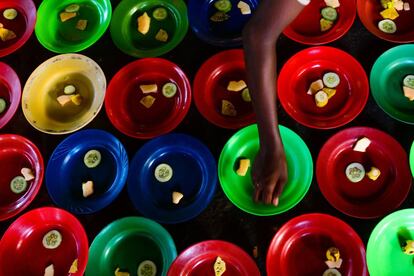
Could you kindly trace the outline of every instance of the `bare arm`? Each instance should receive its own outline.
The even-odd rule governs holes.
[[[257,119],[260,141],[260,151],[253,165],[253,179],[256,189],[254,197],[256,201],[262,201],[268,204],[272,203],[277,206],[279,196],[287,179],[287,174],[286,163],[283,146],[277,126],[278,124],[276,101],[276,43],[279,36],[283,30],[299,13],[304,7],[295,0],[262,0],[252,19],[247,24],[243,32],[243,36],[247,74],[247,78],[255,112]]]

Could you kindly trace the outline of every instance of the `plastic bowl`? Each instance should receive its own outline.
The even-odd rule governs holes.
[[[381,220],[374,229],[371,234],[367,246],[367,259],[368,269],[371,276],[375,276],[414,275],[413,256],[404,254],[402,248],[406,245],[405,241],[414,239],[414,209],[403,209],[390,214]]]
[[[110,0],[83,0],[75,2],[80,6],[77,16],[65,22],[61,22],[60,17],[60,13],[65,11],[66,6],[76,3],[72,0],[63,0],[59,1],[51,0],[44,0],[39,7],[38,14],[38,19],[36,23],[35,32],[40,43],[47,49],[56,53],[70,53],[82,51],[97,42],[107,29],[111,21],[112,9]],[[87,20],[87,27],[83,31],[76,28],[76,25],[79,19]]]
[[[164,0],[124,0],[119,3],[114,12],[110,28],[111,36],[114,43],[120,50],[129,55],[136,57],[153,57],[160,56],[174,49],[184,38],[188,30],[187,6],[183,0],[168,1]],[[151,18],[150,29],[148,33],[144,35],[137,31],[138,26],[137,21],[138,17],[144,14],[145,11]],[[168,14],[166,19],[160,21],[156,20],[152,17],[152,12],[158,7],[163,7],[167,10]],[[155,37],[160,28],[164,30],[168,33],[168,40],[165,42],[157,41]]]
[[[69,274],[75,276],[81,276],[85,270],[86,265],[88,261],[88,241],[86,233],[80,222],[72,215],[64,210],[48,207],[33,210],[23,215],[10,225],[0,242],[0,275],[44,275],[45,268],[53,263],[55,275],[69,275],[68,271],[75,259],[78,259],[78,272]],[[59,247],[55,249],[46,249],[41,242],[45,234],[52,230],[56,230],[60,232],[62,236],[62,241]]]
[[[202,115],[211,123],[222,128],[237,129],[246,126],[255,122],[255,116],[251,102],[244,102],[241,96],[241,92],[231,92],[227,91],[228,82],[233,81],[246,80],[246,75],[244,59],[244,52],[240,49],[223,51],[211,57],[201,66],[196,75],[193,86],[194,94],[194,100],[197,108]],[[222,100],[230,101],[235,107],[238,114],[234,117],[222,115],[221,111]]]
[[[361,113],[367,102],[369,95],[369,85],[367,76],[363,68],[355,58],[343,51],[332,47],[319,46],[310,48],[303,50],[292,57],[283,67],[279,75],[278,82],[278,96],[281,104],[287,113],[298,122],[308,127],[319,129],[330,129],[342,126],[350,122]],[[323,75],[328,72],[336,72],[340,77],[341,82],[336,89],[336,94],[331,98],[326,106],[322,108],[316,107],[314,96],[307,95],[310,84],[318,79],[322,79]]]
[[[157,265],[157,275],[166,275],[169,267],[175,258],[177,254],[174,242],[169,233],[159,224],[151,220],[140,217],[127,217],[115,221],[104,228],[95,238],[90,248],[89,255],[89,260],[85,276],[92,276],[98,275],[103,276],[113,276],[115,271],[118,267],[123,271],[129,271],[130,275],[135,275],[139,264],[145,260],[151,260]]]
[[[211,201],[215,193],[217,182],[217,167],[214,158],[207,147],[198,140],[190,136],[181,134],[169,134],[153,140],[144,145],[136,154],[131,163],[131,168],[128,179],[128,191],[130,199],[136,208],[144,215],[162,223],[177,223],[186,221],[195,217],[203,211]],[[173,175],[172,179],[165,183],[160,183],[155,179],[154,174],[155,168],[162,163],[169,164],[173,170]],[[185,195],[178,205],[172,203],[172,191],[177,191]]]
[[[22,106],[23,112],[27,120],[33,127],[42,132],[50,134],[67,134],[80,129],[89,123],[96,117],[102,106],[105,97],[106,87],[106,81],[104,73],[96,62],[85,56],[77,54],[66,54],[53,57],[43,63],[32,73],[27,81],[23,91],[22,100]],[[79,93],[83,98],[81,105],[77,106],[71,102],[63,107],[57,102],[57,97],[62,94],[65,86],[70,84],[75,85]]]
[[[340,1],[340,7],[336,9],[338,14],[338,18],[331,29],[325,32],[321,32],[320,27],[321,11],[326,5],[324,0],[312,0],[310,4],[304,8],[302,12],[297,17],[283,32],[288,37],[297,42],[310,45],[318,45],[330,43],[340,38],[346,34],[352,26],[356,16],[356,0]]]
[[[414,142],[413,142],[412,146],[411,146],[409,158],[411,172],[414,177]]]
[[[326,257],[326,251],[331,247],[335,247],[339,249],[340,253],[340,257],[343,261],[341,266],[338,270],[343,275],[352,275],[369,276],[366,265],[364,244],[356,232],[347,224],[338,218],[324,214],[305,214],[292,219],[282,226],[275,235],[268,250],[266,263],[268,276],[283,275],[290,275],[294,276],[305,275],[322,275],[324,271],[329,268],[325,265]]]
[[[0,129],[2,128],[9,122],[16,112],[19,105],[20,105],[21,91],[21,86],[20,81],[17,74],[11,67],[4,63],[0,62],[0,98],[3,98],[6,102],[6,108],[4,112],[0,114]]]
[[[414,42],[414,30],[413,26],[414,16],[414,0],[406,0],[403,2],[409,2],[411,9],[410,11],[403,11],[399,12],[399,17],[393,21],[397,24],[397,32],[393,34],[387,34],[379,30],[378,26],[378,22],[383,19],[380,13],[383,9],[380,1],[374,0],[357,0],[357,7],[358,15],[365,28],[374,35],[381,39],[396,43],[407,43]]]
[[[235,170],[238,166],[238,162],[239,158],[248,158],[253,162],[259,149],[259,141],[257,125],[251,125],[241,130],[231,137],[224,147],[220,156],[218,168],[219,179],[223,190],[226,195],[232,203],[242,210],[253,215],[264,216],[276,215],[287,211],[294,207],[303,199],[310,187],[313,175],[313,164],[312,157],[304,141],[298,135],[288,128],[281,126],[279,128],[286,155],[288,170],[288,181],[280,198],[280,202],[277,207],[253,202],[253,196],[254,188],[252,182],[250,168],[245,177],[238,176]]]
[[[0,57],[6,56],[14,52],[24,45],[28,40],[33,32],[35,26],[36,18],[36,7],[32,0],[5,0],[0,2],[0,12],[1,16],[0,21],[4,26],[6,28],[15,32],[16,38],[2,43],[3,46],[0,49]],[[13,8],[18,11],[18,15],[13,21],[5,19],[2,15],[3,11],[8,8]]]
[[[148,58],[135,61],[125,66],[114,76],[109,85],[106,98],[105,105],[106,111],[111,122],[121,132],[131,137],[143,139],[149,139],[169,132],[176,128],[184,118],[188,112],[191,104],[191,86],[184,72],[175,64],[167,60],[158,58]],[[177,94],[171,98],[165,98],[161,92],[163,85],[168,82],[172,82],[176,84],[178,88]],[[157,84],[158,89],[157,93],[143,94],[139,85]],[[154,104],[149,108],[144,107],[140,102],[146,95],[150,95],[155,98]]]
[[[204,241],[191,246],[181,253],[173,263],[170,268],[167,275],[172,276],[201,275],[208,275],[212,274],[213,268],[217,257],[220,256],[226,263],[226,270],[225,274],[241,276],[260,276],[260,273],[254,261],[247,253],[237,246],[228,242],[216,240],[210,240],[208,241]]]
[[[372,94],[375,100],[382,110],[395,119],[402,122],[410,124],[414,124],[414,102],[405,97],[403,91],[403,80],[406,75],[410,74],[414,74],[414,45],[402,45],[392,48],[385,52],[377,59],[372,68],[370,76],[370,82]]]
[[[0,199],[0,221],[2,221],[12,217],[23,211],[34,199],[38,193],[42,183],[44,171],[44,167],[42,155],[36,146],[32,142],[21,136],[6,134],[2,134],[0,137],[0,166],[2,174],[0,178],[0,194],[2,195]],[[21,175],[21,168],[30,168],[35,176],[35,179],[30,181],[27,190],[21,194],[16,194],[11,191],[10,184],[11,180],[15,177]]]
[[[328,140],[321,150],[317,161],[316,174],[320,190],[329,203],[338,210],[348,215],[363,219],[380,217],[392,211],[400,206],[407,196],[410,190],[412,181],[407,154],[398,142],[389,135],[381,131],[375,129],[363,127],[354,127],[342,131],[336,134]],[[381,174],[376,181],[371,180],[367,177],[357,183],[353,183],[348,180],[345,174],[345,170],[348,165],[353,162],[357,162],[363,165],[367,173],[373,165],[380,170]],[[357,152],[353,151],[354,144],[362,137],[366,137],[372,141],[365,153]]]
[[[122,190],[126,182],[128,171],[128,158],[126,150],[119,140],[109,133],[101,130],[83,130],[71,135],[57,146],[49,160],[46,173],[46,185],[50,196],[57,205],[68,210],[73,213],[78,214],[90,214],[98,211],[109,205],[119,194]],[[98,150],[101,154],[102,159],[99,165],[94,168],[88,168],[84,163],[84,156],[88,151],[93,149]],[[94,185],[94,194],[87,198],[83,198],[82,187],[82,183],[87,181],[93,181]]]
[[[242,15],[240,11],[237,7],[239,0],[230,0],[232,4],[232,9],[227,13],[230,17],[229,19],[223,22],[215,23],[209,18],[218,11],[214,6],[214,0],[189,0],[189,19],[191,28],[198,38],[209,44],[224,47],[236,47],[242,45],[242,32],[243,28],[252,15]],[[250,6],[252,14],[257,7],[259,2],[258,0],[245,0],[244,2]]]

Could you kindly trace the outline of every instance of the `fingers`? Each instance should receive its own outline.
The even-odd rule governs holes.
[[[268,204],[272,204],[273,198],[273,194],[276,186],[276,182],[268,182],[265,186],[262,192],[262,199],[263,203]]]
[[[282,192],[284,187],[287,182],[287,177],[283,176],[282,175],[279,179],[277,184],[273,192],[272,203],[274,206],[278,206],[279,202],[279,198]]]

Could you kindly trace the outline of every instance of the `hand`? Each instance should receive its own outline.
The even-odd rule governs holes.
[[[286,160],[284,149],[282,144],[280,143],[275,149],[270,151],[265,149],[260,148],[258,155],[257,155],[252,167],[252,178],[255,189],[254,196],[254,201],[259,202],[261,201],[266,204],[272,204],[276,206],[279,204],[279,197],[283,190],[285,184],[286,184],[288,176]]]

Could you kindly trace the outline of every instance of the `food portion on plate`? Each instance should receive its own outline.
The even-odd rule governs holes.
[[[321,32],[325,32],[331,29],[337,20],[338,16],[337,8],[339,8],[340,4],[339,0],[325,0],[326,7],[322,8],[321,11],[320,28]]]
[[[226,269],[226,264],[224,260],[219,256],[216,259],[213,267],[214,269],[215,276],[221,276],[225,273]]]
[[[0,18],[0,48],[5,46],[7,41],[13,42],[21,35],[24,30],[25,26],[25,21],[24,16],[21,15],[16,9],[12,8],[7,8],[0,11],[1,15]]]
[[[404,96],[408,98],[411,102],[412,101],[414,100],[414,74],[410,74],[410,75],[405,76],[403,80],[403,84],[402,89],[403,87]]]
[[[144,106],[146,109],[150,109],[154,104],[156,102],[158,91],[158,85],[154,83],[155,84],[143,84],[139,85],[140,90],[144,96],[140,99],[140,104]],[[169,81],[170,82],[165,82],[162,86],[161,91],[164,98],[169,99],[173,98],[177,93],[178,89],[177,85],[173,82]],[[155,94],[154,96],[147,94]]]
[[[157,268],[154,262],[150,260],[145,260],[138,265],[137,274],[135,275],[140,276],[155,276],[157,273]],[[117,276],[131,276],[131,274],[130,273],[126,271],[122,271],[118,266],[114,272],[114,275]]]
[[[68,21],[72,21],[76,19],[75,28],[80,31],[84,31],[87,28],[88,24],[88,20],[81,17],[81,6],[77,4],[72,4],[67,6],[66,6],[64,10],[60,12],[59,16],[62,23],[64,23]]]
[[[328,72],[324,74],[322,79],[315,80],[311,83],[307,92],[308,95],[314,96],[316,106],[320,108],[325,107],[328,103],[329,99],[331,99],[336,93],[336,89],[340,83],[340,78],[338,74],[334,72]]]
[[[22,168],[21,171],[21,175],[16,176],[11,180],[10,184],[10,188],[12,192],[16,194],[20,194],[28,190],[28,187],[31,182],[35,179],[35,176],[33,172],[30,168]]]
[[[210,18],[211,22],[218,23],[223,22],[228,20],[232,17],[228,14],[233,8],[237,8],[242,15],[249,15],[252,13],[251,8],[249,4],[243,1],[238,2],[236,7],[233,6],[230,0],[215,0],[217,1],[213,1],[213,5],[216,10],[216,11]]]
[[[146,12],[142,13],[137,19],[137,29],[140,34],[145,36],[149,35],[151,28],[155,28],[156,30],[155,36],[153,38],[158,41],[165,43],[170,39],[170,35],[167,30],[166,30],[161,27],[163,22],[169,17],[169,11],[165,7],[159,6],[152,10],[151,16]],[[157,26],[153,27],[153,19],[158,22]]]
[[[246,82],[243,80],[231,80],[230,82],[229,80],[226,90],[226,92],[232,92],[240,94],[240,98],[245,102],[251,102],[251,97]],[[228,99],[222,99],[221,102],[221,114],[225,116],[232,117],[236,117],[239,113],[235,105]]]
[[[380,14],[383,19],[378,22],[378,26],[379,30],[383,32],[388,34],[392,34],[397,32],[397,25],[395,21],[400,15],[400,14],[411,10],[409,2],[405,2],[401,0],[379,0],[384,10],[381,11]]]

